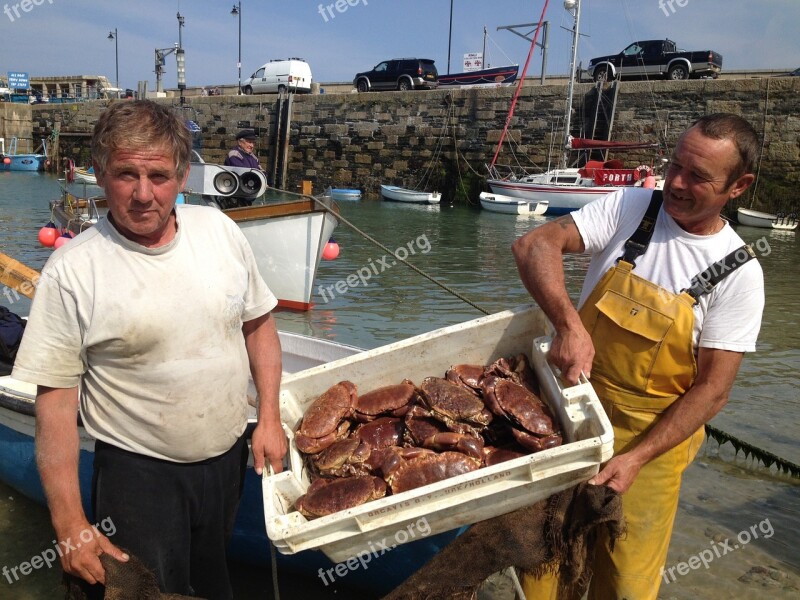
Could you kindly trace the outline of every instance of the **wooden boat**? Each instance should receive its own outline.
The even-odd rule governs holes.
[[[478,86],[493,87],[504,85],[512,85],[516,80],[518,75],[519,65],[510,65],[506,66],[496,67],[445,75],[440,74],[438,80],[440,86],[449,86],[472,87]]]
[[[361,199],[362,194],[361,190],[357,189],[335,188],[328,187],[325,194],[335,201],[356,201]]]
[[[92,167],[85,168],[75,167],[74,170],[74,180],[80,182],[84,182],[88,184],[95,185],[97,184],[97,180]]]
[[[328,198],[304,196],[284,191],[283,199],[254,204],[250,206],[226,209],[222,211],[238,224],[252,247],[261,275],[276,296],[280,307],[296,310],[309,310],[312,306],[313,285],[324,249],[338,223],[335,207]],[[62,196],[50,204],[55,224],[76,234],[97,222],[108,211],[106,201],[102,196],[78,198],[62,181]],[[187,201],[199,202],[199,196],[187,195]]]
[[[743,208],[737,208],[737,221],[742,225],[761,228],[790,231],[796,230],[798,226],[798,220],[795,214],[786,215],[766,213]]]
[[[11,171],[38,171],[43,170],[45,162],[47,158],[46,149],[46,142],[42,140],[42,146],[44,153],[17,153],[18,140],[17,137],[12,137],[10,143],[8,153],[5,152],[4,140],[0,137],[0,170]]]
[[[545,200],[536,203],[532,203],[518,198],[492,193],[482,192],[479,197],[482,208],[487,211],[500,213],[522,215],[543,215],[547,209],[549,202]]]
[[[381,193],[383,198],[387,200],[401,202],[423,204],[439,204],[442,195],[438,192],[427,192],[402,188],[397,186],[385,185],[381,185]]]

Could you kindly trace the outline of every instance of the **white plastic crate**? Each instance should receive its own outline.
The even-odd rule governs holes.
[[[550,325],[540,308],[522,307],[420,335],[283,378],[280,395],[282,421],[290,437],[289,470],[262,478],[267,534],[280,552],[290,554],[309,549],[320,549],[333,561],[338,563],[376,546],[386,539],[397,539],[396,532],[408,528],[425,516],[432,535],[503,514],[540,501],[552,494],[590,479],[613,454],[613,430],[589,381],[564,389],[547,361]],[[427,376],[442,376],[452,364],[489,364],[498,358],[515,355],[521,352],[529,353],[544,396],[559,421],[565,442],[560,446],[388,497],[310,521],[293,509],[294,502],[309,486],[308,474],[291,437],[310,403],[338,381],[352,380],[361,393],[408,378],[418,384]]]

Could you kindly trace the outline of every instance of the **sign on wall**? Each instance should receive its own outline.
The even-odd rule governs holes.
[[[8,71],[7,75],[8,77],[8,88],[12,89],[29,89],[29,74],[26,72],[20,72]]]

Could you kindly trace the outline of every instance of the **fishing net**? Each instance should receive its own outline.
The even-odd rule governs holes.
[[[620,495],[607,487],[590,485],[584,483],[556,494],[538,503],[501,516],[476,523],[443,550],[383,600],[450,600],[474,598],[478,588],[488,576],[512,567],[538,575],[552,570],[558,572],[562,592],[568,597],[580,597],[587,587],[591,576],[591,561],[597,536],[601,528],[607,528],[612,545],[623,532],[622,504]]]

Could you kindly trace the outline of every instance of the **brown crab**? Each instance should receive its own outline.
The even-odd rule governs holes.
[[[334,385],[315,400],[306,411],[300,426],[295,434],[295,443],[300,451],[311,454],[315,454],[325,449],[335,441],[344,437],[349,433],[350,425],[349,419],[353,416],[357,400],[357,388],[352,382],[343,381]]]
[[[362,474],[369,474],[369,469],[365,464],[371,454],[371,448],[359,438],[349,437],[342,440],[338,440],[319,453],[309,459],[315,472],[322,476],[334,476],[341,477]]]
[[[355,417],[358,421],[367,422],[375,419],[380,416],[390,416],[399,417],[404,415],[416,398],[417,393],[414,384],[407,379],[401,383],[382,387],[361,395],[358,399],[355,410]]]
[[[548,408],[538,397],[523,386],[510,380],[491,375],[483,381],[484,398],[488,407],[495,415],[507,418],[512,424],[511,433],[519,443],[530,450],[537,451],[556,446],[561,444],[561,437],[554,426],[554,420]]]
[[[480,467],[481,461],[460,452],[451,452],[447,451],[439,454],[433,453],[423,453],[410,459],[401,461],[393,468],[384,467],[384,476],[393,494],[413,489],[452,477],[473,471]]]
[[[305,494],[298,498],[294,506],[300,513],[309,518],[315,518],[328,515],[360,505],[371,500],[383,497],[387,489],[386,484],[381,478],[372,476],[356,476],[351,477],[332,479],[318,479],[311,483]]]
[[[538,381],[531,367],[527,355],[521,353],[515,357],[507,358],[500,358],[490,365],[486,367],[485,374],[486,377],[493,375],[510,380],[523,386],[538,396],[540,392]]]
[[[460,364],[449,367],[445,374],[445,379],[459,385],[472,392],[476,395],[480,395],[481,391],[480,382],[484,375],[485,369],[484,365]]]
[[[445,379],[436,377],[429,377],[424,379],[419,389],[422,401],[426,408],[430,411],[430,415],[446,424],[447,428],[458,433],[468,434],[478,437],[482,429],[492,421],[492,414],[486,409],[482,400],[461,386]]]
[[[353,437],[356,437],[364,442],[373,450],[379,450],[386,447],[393,446],[398,446],[402,444],[405,429],[403,419],[396,417],[381,417],[367,423],[360,424],[353,433]]]

